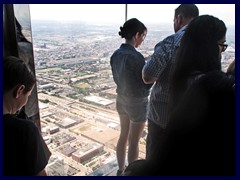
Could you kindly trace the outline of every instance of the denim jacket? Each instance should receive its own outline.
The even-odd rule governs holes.
[[[117,88],[116,92],[121,95],[132,97],[146,97],[149,95],[150,89],[152,86],[152,84],[148,85],[143,82],[142,77],[142,69],[145,64],[145,61],[143,55],[137,51],[134,47],[128,44],[122,44],[119,49],[116,50],[111,57],[110,63],[111,65],[112,70],[113,78],[117,86]]]

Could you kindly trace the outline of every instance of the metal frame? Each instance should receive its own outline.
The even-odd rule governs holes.
[[[14,11],[13,4],[3,4],[3,31],[4,50],[4,54],[2,55],[8,56],[10,55],[18,57],[18,51],[16,35],[15,20],[14,15]]]

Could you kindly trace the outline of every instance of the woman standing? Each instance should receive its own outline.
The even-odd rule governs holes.
[[[149,93],[152,85],[147,85],[143,82],[141,72],[142,74],[142,69],[145,63],[145,60],[142,54],[138,52],[135,48],[138,48],[144,40],[147,33],[147,29],[144,24],[134,17],[133,19],[128,19],[120,29],[119,35],[123,38],[125,38],[125,43],[122,44],[119,49],[116,50],[111,57],[110,63],[112,68],[112,72],[114,80],[117,86],[117,97],[116,104],[118,113],[120,118],[121,130],[119,139],[117,145],[117,157],[119,169],[116,175],[121,175],[124,170],[125,166],[125,160],[127,143],[128,141],[128,164],[138,159],[139,151],[139,146],[138,146],[141,135],[145,126],[147,112],[148,98]]]

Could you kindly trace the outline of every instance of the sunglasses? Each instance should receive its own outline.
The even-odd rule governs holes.
[[[225,44],[219,43],[218,46],[219,44],[222,48],[222,52],[223,52],[227,49],[228,45],[229,44]]]

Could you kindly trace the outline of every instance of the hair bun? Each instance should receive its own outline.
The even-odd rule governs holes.
[[[124,35],[123,31],[123,27],[121,25],[120,30],[118,34],[123,38],[123,33]]]

